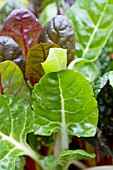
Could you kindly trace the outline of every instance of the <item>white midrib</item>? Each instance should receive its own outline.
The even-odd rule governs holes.
[[[13,138],[4,134],[1,132],[0,131],[0,135],[2,138],[3,139],[11,143],[15,146],[16,146],[16,148],[21,150],[25,153],[24,154],[29,156],[39,164],[37,165],[40,165],[43,169],[43,164],[42,164],[40,160],[39,162],[39,157],[29,146],[27,147],[23,144],[18,142]]]
[[[65,113],[64,102],[63,95],[61,87],[60,83],[61,85],[59,73],[58,75],[59,82],[59,86],[61,101],[61,114],[62,122],[61,126],[62,130],[61,139],[61,150],[63,151],[68,149],[68,138],[67,129],[66,122]]]
[[[84,58],[87,52],[94,37],[96,32],[97,32],[98,28],[103,16],[108,4],[108,2],[107,2],[102,13],[102,14],[99,19],[96,26],[95,27],[91,36],[90,37],[89,42],[88,42],[86,47],[83,53],[82,58]]]

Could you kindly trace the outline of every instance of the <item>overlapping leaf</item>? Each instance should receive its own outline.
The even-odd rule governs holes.
[[[39,35],[42,29],[41,25],[39,23],[36,19],[32,12],[31,13],[28,9],[22,8],[21,9],[17,9],[13,10],[9,16],[6,19],[3,26],[1,33],[2,35],[6,35],[13,38],[19,45],[22,49],[24,55],[26,56],[29,48],[37,44],[38,38]]]
[[[62,138],[67,135],[88,136],[92,136],[95,134],[98,117],[97,103],[95,99],[93,97],[93,93],[92,88],[89,83],[84,77],[81,73],[76,72],[72,70],[62,70],[62,71],[50,73],[46,74],[39,82],[39,83],[34,86],[34,90],[32,96],[33,103],[32,106],[35,113],[35,133],[43,135],[49,135],[52,133],[57,131],[61,133]]]
[[[79,57],[92,60],[96,59],[99,55],[101,51],[101,50],[105,44],[109,35],[112,30],[113,26],[113,1],[109,0],[79,0],[65,13],[71,21],[76,35],[76,53],[77,57]]]
[[[29,147],[26,141],[26,135],[31,132],[32,132],[33,128],[33,114],[30,106],[23,101],[21,100],[17,100],[17,99],[10,96],[4,96],[0,95],[0,169],[3,170],[15,170],[15,164],[18,160],[18,157],[24,155],[28,155],[38,162],[39,159],[37,154]]]
[[[26,75],[30,81],[33,77],[35,83],[37,81],[44,75],[44,71],[42,67],[41,63],[45,61],[49,53],[49,49],[52,48],[60,47],[58,45],[54,44],[41,43],[39,44],[38,45],[31,48],[30,49],[27,56],[26,65]]]
[[[79,58],[80,59],[76,59],[71,62],[68,68],[71,69],[72,69],[83,74],[85,76],[87,80],[89,80],[90,83],[94,82],[97,78],[99,73],[97,66],[91,61],[85,59]]]
[[[57,15],[59,16],[54,17],[49,21],[47,22],[43,28],[41,33],[39,37],[39,42],[46,43],[53,43],[57,44],[61,47],[65,49],[67,49],[68,59],[68,63],[74,59],[75,53],[75,35],[71,25],[71,22],[67,19],[68,18],[62,15]]]
[[[0,64],[0,92],[2,95],[7,94],[11,94],[16,97],[18,98],[25,99],[28,101],[30,100],[29,95],[30,95],[29,92],[28,88],[24,80],[23,75],[20,69],[19,68],[14,62],[10,61],[6,61],[1,63]]]
[[[11,60],[17,64],[21,69],[23,72],[24,74],[25,70],[25,59],[22,54],[21,50],[17,43],[11,38],[6,36],[0,36],[0,62],[6,61],[7,60]]]

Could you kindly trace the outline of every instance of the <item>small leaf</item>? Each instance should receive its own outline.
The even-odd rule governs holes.
[[[26,56],[29,48],[35,45],[37,45],[38,37],[42,29],[41,25],[39,23],[36,19],[32,12],[31,13],[28,9],[23,8],[19,9],[16,9],[11,12],[11,13],[6,19],[4,23],[3,27],[0,34],[8,36],[14,39],[19,45],[22,49],[24,55]]]
[[[67,150],[69,151],[65,151],[61,153],[54,164],[53,168],[51,169],[54,170],[67,170],[70,164],[71,165],[75,160],[90,159],[95,158],[95,154],[90,154],[82,150],[78,150],[72,151],[74,150]]]
[[[7,61],[0,63],[0,92],[2,95],[6,94],[10,94],[18,98],[26,99],[28,102],[30,99],[29,95],[30,96],[28,88],[24,80],[23,75],[20,69],[19,68],[14,62],[10,61]]]
[[[99,73],[98,69],[95,64],[91,61],[84,59],[76,59],[72,61],[68,67],[69,69],[73,69],[75,71],[82,73],[85,77],[90,83],[94,82],[97,78]]]
[[[23,72],[24,74],[25,72],[25,60],[23,56],[20,48],[16,42],[11,38],[6,36],[0,36],[0,62],[6,61],[7,60],[11,60],[17,64],[21,69]]]
[[[108,38],[113,27],[113,2],[112,0],[77,0],[77,1],[69,10],[65,12],[65,14],[71,21],[75,32],[76,38],[76,56],[80,58],[84,58],[86,59],[93,60],[97,59]]]
[[[113,88],[113,71],[109,71],[109,72],[104,74],[103,76],[98,79],[93,88],[94,90],[95,97],[97,97],[98,94],[101,90],[106,84],[109,79],[109,83]]]
[[[38,45],[31,48],[30,49],[27,56],[26,65],[26,75],[30,81],[33,76],[34,82],[35,82],[39,80],[44,74],[44,71],[42,67],[41,63],[43,63],[46,59],[48,56],[50,47],[51,48],[55,48],[59,47],[58,45],[54,44],[40,43],[42,44],[38,44]]]
[[[56,3],[53,3],[49,5],[41,12],[39,19],[39,21],[43,27],[52,17],[53,17],[57,15],[57,8]]]
[[[19,156],[21,156],[26,155],[32,157],[41,167],[42,165],[39,160],[39,156],[29,147],[26,141],[26,138],[27,134],[33,131],[33,113],[30,106],[28,104],[21,100],[17,100],[16,98],[9,96],[4,96],[0,95],[0,112],[1,110],[0,119],[0,169],[3,170],[15,170],[15,165],[18,160]]]
[[[98,118],[98,114],[97,103],[95,99],[94,97],[93,99],[93,91],[91,86],[81,73],[76,72],[72,70],[62,70],[62,71],[50,73],[47,74],[40,79],[39,83],[34,86],[34,89],[32,95],[32,99],[33,103],[32,105],[35,115],[34,129],[36,134],[45,135],[50,135],[54,132],[60,132],[62,137],[66,135],[87,136],[94,136],[96,129]]]
[[[42,63],[42,66],[46,74],[50,72],[55,72],[66,69],[67,61],[67,50],[59,48],[51,48],[49,52],[49,54],[45,62]]]
[[[39,42],[46,43],[53,43],[57,44],[61,47],[65,49],[67,49],[68,61],[68,63],[74,59],[75,53],[75,35],[71,25],[71,22],[67,19],[68,18],[62,15],[58,15],[58,16],[53,17],[50,21],[49,20],[43,28],[41,33],[39,37]]]
[[[37,18],[39,17],[41,10],[41,5],[43,1],[41,0],[30,0],[29,3],[29,7],[30,11],[32,11]]]

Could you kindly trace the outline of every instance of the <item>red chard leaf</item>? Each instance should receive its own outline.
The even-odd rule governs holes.
[[[37,45],[38,38],[41,31],[42,31],[42,27],[41,26],[32,12],[25,8],[19,8],[21,9],[16,9],[12,11],[8,17],[6,19],[3,25],[1,32],[2,35],[4,35],[8,36],[12,38],[18,43],[21,48],[24,55],[26,56],[29,48],[35,45]]]
[[[5,36],[0,36],[0,62],[6,61],[7,60],[11,60],[17,64],[21,69],[23,72],[24,74],[25,72],[25,59],[22,54],[21,48],[19,46],[12,38]]]
[[[55,44],[42,43],[38,44],[38,45],[31,48],[30,49],[27,56],[26,65],[26,75],[27,77],[30,81],[33,86],[44,74],[44,71],[42,67],[41,63],[45,61],[49,53],[49,49],[52,48],[58,48],[59,46]]]
[[[24,80],[23,75],[20,69],[19,68],[14,62],[10,61],[4,61],[6,62],[1,62],[0,65],[0,94],[4,95],[5,94],[10,94],[16,97],[27,100],[28,101],[30,101],[30,97],[28,96],[30,96],[28,88]]]
[[[61,47],[65,49],[67,49],[68,61],[69,64],[74,58],[75,56],[75,35],[71,25],[71,22],[67,19],[68,18],[62,15],[59,15],[54,17],[48,22],[47,22],[43,28],[41,33],[39,37],[39,42],[46,43],[53,43],[57,44]]]

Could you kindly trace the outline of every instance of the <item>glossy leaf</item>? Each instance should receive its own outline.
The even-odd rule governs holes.
[[[95,99],[93,97],[93,91],[91,86],[81,73],[76,72],[72,70],[62,70],[62,71],[50,73],[47,74],[40,79],[39,83],[34,86],[32,97],[33,104],[32,105],[35,115],[34,129],[36,134],[45,135],[49,135],[53,133],[53,132],[57,132],[61,133],[61,138],[65,138],[66,135],[87,136],[92,136],[95,134],[98,117],[97,103]],[[67,139],[64,139],[63,143],[65,143]]]
[[[69,151],[65,151],[61,153],[54,164],[53,168],[51,169],[54,170],[67,170],[70,164],[72,164],[75,160],[90,159],[95,158],[95,154],[89,154],[86,152],[82,150],[77,150],[71,151],[73,150],[67,150]]]
[[[5,94],[10,94],[18,98],[20,98],[25,99],[29,101],[29,99],[30,101],[29,94],[30,96],[28,88],[24,80],[23,75],[20,69],[19,68],[14,62],[10,61],[6,61],[1,63],[0,64],[0,94],[4,95]]]
[[[94,90],[95,97],[97,97],[98,94],[101,90],[106,84],[109,79],[109,83],[113,88],[113,71],[109,71],[111,72],[106,73],[101,77],[98,79],[93,88]]]
[[[0,9],[0,29],[1,29],[5,19],[6,19],[6,18],[13,10],[17,8],[21,8],[25,6],[23,4],[19,2],[19,0],[14,1],[16,0],[8,0],[7,3],[3,4],[5,5]]]
[[[39,21],[43,27],[52,17],[53,17],[57,15],[57,8],[56,3],[53,3],[49,5],[41,12],[39,19]]]
[[[6,19],[3,26],[1,33],[2,35],[6,35],[14,39],[19,45],[22,49],[24,55],[26,56],[29,48],[37,44],[38,38],[39,35],[42,29],[41,25],[39,23],[36,19],[32,12],[31,13],[28,9],[22,8],[21,9],[17,9],[13,10],[9,16]]]
[[[17,64],[21,69],[23,72],[24,74],[25,72],[25,60],[23,56],[20,48],[16,42],[11,38],[6,36],[0,36],[0,62],[6,61],[7,60],[11,60]]]
[[[49,20],[43,28],[41,33],[39,37],[39,42],[46,43],[53,43],[57,44],[61,47],[65,49],[67,49],[68,63],[74,59],[75,53],[75,37],[74,32],[72,28],[71,23],[67,18],[68,17],[66,17],[62,15],[57,15],[59,16],[53,17],[50,21]]]
[[[30,49],[27,56],[26,65],[26,75],[30,81],[33,77],[34,81],[34,85],[35,83],[35,82],[39,80],[44,74],[44,71],[42,67],[41,63],[43,63],[46,59],[48,56],[50,47],[51,48],[55,48],[59,47],[58,45],[54,44],[40,43],[42,44],[38,44],[38,45],[31,48]]]
[[[45,62],[42,63],[42,68],[43,66],[44,71],[46,74],[50,72],[55,72],[66,69],[67,61],[67,50],[59,48],[51,48],[49,52],[49,54]]]
[[[111,0],[79,0],[64,14],[71,20],[76,36],[76,56],[80,58],[84,58],[86,59],[93,60],[97,59],[109,36],[110,32],[112,31],[113,25],[113,1]]]
[[[91,61],[84,59],[76,59],[74,60],[70,63],[70,64],[68,68],[71,69],[72,69],[83,74],[90,83],[94,82],[98,77],[99,73],[98,69],[95,64]]]
[[[0,95],[0,112],[1,110],[0,119],[0,163],[0,169],[3,170],[15,170],[15,164],[18,160],[18,157],[21,156],[26,155],[32,157],[40,166],[39,158],[37,154],[29,147],[26,141],[26,135],[31,132],[32,132],[33,128],[33,114],[31,108],[28,104],[21,100],[17,100],[17,99],[10,96],[4,96]]]

